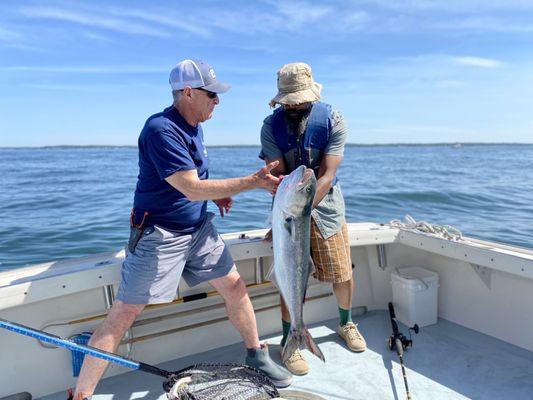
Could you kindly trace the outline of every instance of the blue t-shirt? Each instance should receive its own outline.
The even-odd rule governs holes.
[[[145,226],[150,226],[156,224],[168,229],[185,233],[193,231],[201,225],[206,215],[207,201],[191,201],[183,194],[170,185],[165,179],[176,172],[196,169],[200,179],[208,179],[208,162],[207,153],[203,141],[203,134],[201,126],[194,127],[188,124],[175,108],[171,106],[160,113],[153,115],[147,120],[138,140],[139,156],[139,173],[134,198],[135,223],[139,223],[145,211],[149,213]]]

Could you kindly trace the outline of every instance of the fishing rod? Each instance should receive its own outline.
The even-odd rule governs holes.
[[[408,347],[412,347],[412,342],[411,338],[407,339],[399,330],[396,318],[393,304],[390,301],[388,304],[389,312],[393,333],[388,340],[388,346],[391,351],[395,350],[399,358],[405,387],[406,390],[407,400],[411,400],[411,393],[410,395],[407,379],[405,368],[403,361],[403,353]],[[413,330],[417,335],[419,331],[419,327],[416,323],[412,328],[409,328],[409,331]]]

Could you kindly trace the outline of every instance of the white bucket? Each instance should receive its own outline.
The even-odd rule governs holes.
[[[431,271],[418,267],[403,267],[392,270],[391,277],[393,303],[397,319],[405,325],[411,327],[416,323],[420,327],[435,324],[437,323],[437,312],[438,296],[439,278],[437,274]]]

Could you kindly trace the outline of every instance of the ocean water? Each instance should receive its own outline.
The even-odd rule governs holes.
[[[443,145],[419,146],[348,146],[338,175],[345,198],[348,222],[388,222],[393,219],[402,219],[407,213],[417,220],[455,226],[466,235],[526,247],[533,248],[533,145],[464,145],[459,148]],[[0,270],[12,269],[38,263],[121,249],[127,240],[129,217],[137,175],[137,150],[133,148],[94,148],[77,148],[0,149]],[[232,212],[223,219],[219,216],[214,220],[221,233],[266,227],[271,199],[266,192],[255,190],[235,196]],[[263,165],[258,157],[259,147],[209,147],[211,178],[242,176],[252,173]]]

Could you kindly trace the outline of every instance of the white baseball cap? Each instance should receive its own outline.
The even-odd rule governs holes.
[[[216,93],[223,93],[230,89],[230,85],[217,81],[214,70],[208,63],[198,60],[191,60],[187,59],[180,62],[170,72],[169,82],[173,90],[181,90],[186,87],[197,88],[201,88]]]

